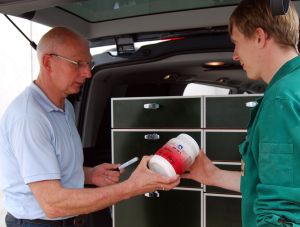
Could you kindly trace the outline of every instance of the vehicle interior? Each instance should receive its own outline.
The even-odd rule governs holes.
[[[186,88],[189,84],[199,84],[228,89],[228,94],[263,94],[266,86],[262,81],[250,81],[238,62],[233,61],[232,56],[234,48],[229,36],[227,24],[229,16],[240,0],[217,0],[195,1],[165,0],[161,1],[149,0],[138,1],[134,0],[86,0],[82,1],[74,0],[15,0],[13,1],[0,1],[0,12],[9,16],[17,16],[50,26],[65,26],[73,29],[80,33],[90,41],[91,49],[103,46],[114,45],[110,51],[93,55],[96,66],[93,70],[93,77],[85,85],[79,94],[70,97],[76,110],[77,124],[83,142],[85,161],[85,165],[93,166],[103,162],[111,162],[111,98],[126,97],[183,96]],[[90,215],[90,226],[97,226],[98,221],[104,226],[111,227],[110,208]],[[154,40],[158,42],[137,47],[136,43]],[[293,1],[299,11],[300,9],[300,1]]]

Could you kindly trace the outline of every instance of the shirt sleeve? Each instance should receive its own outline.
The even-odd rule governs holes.
[[[19,166],[21,176],[22,176],[26,184],[33,182],[45,180],[60,179],[60,170],[58,160],[56,155],[54,146],[55,140],[53,135],[53,131],[51,125],[45,116],[40,115],[30,116],[24,115],[15,121],[9,132],[11,141],[10,142],[14,154]]]
[[[257,217],[257,226],[265,226],[280,225],[281,220],[294,223],[299,221],[300,213],[300,199],[300,148],[300,117],[299,104],[295,103],[292,98],[276,98],[266,104],[259,119],[260,123],[258,130],[259,141],[258,164],[258,173],[259,181],[257,187],[258,196],[254,206],[254,211]]]

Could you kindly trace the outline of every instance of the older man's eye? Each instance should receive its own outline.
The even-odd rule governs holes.
[[[94,62],[78,62],[78,67],[80,68],[89,67],[91,70],[94,66]]]
[[[93,69],[94,65],[94,63],[92,62],[88,62],[80,61],[82,62],[77,62],[78,69],[79,68],[83,68],[87,67],[91,69]]]

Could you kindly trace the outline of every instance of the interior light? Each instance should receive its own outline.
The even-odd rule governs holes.
[[[170,76],[172,75],[168,74],[164,76],[163,79],[166,80],[170,79],[172,77]]]
[[[204,63],[205,66],[212,67],[224,66],[225,64],[225,62],[221,61],[210,61],[212,62],[208,62]]]

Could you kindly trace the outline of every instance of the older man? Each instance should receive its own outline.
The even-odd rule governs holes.
[[[105,208],[122,200],[141,194],[159,189],[170,190],[179,183],[179,177],[165,178],[151,171],[147,167],[148,157],[144,157],[137,168],[127,181],[118,183],[120,174],[118,171],[112,171],[119,165],[106,163],[92,168],[83,167],[83,155],[81,141],[74,122],[74,112],[71,103],[65,98],[69,95],[79,92],[86,79],[91,77],[92,58],[89,49],[88,42],[78,34],[66,28],[58,27],[51,30],[42,37],[37,48],[38,58],[40,65],[40,72],[36,80],[10,104],[2,118],[0,125],[0,181],[4,196],[4,206],[8,212],[6,219],[7,227],[18,226],[76,226],[76,216]],[[93,184],[100,187],[84,189],[84,183]]]

